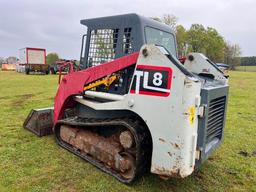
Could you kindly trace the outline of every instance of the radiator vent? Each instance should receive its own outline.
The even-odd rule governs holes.
[[[217,98],[216,98],[210,101],[208,111],[207,132],[206,137],[206,143],[208,143],[212,141],[212,140],[216,138],[221,139],[223,130],[225,113],[225,110],[226,96],[221,97]]]

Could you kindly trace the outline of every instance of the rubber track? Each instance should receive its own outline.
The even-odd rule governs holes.
[[[149,171],[150,166],[151,162],[152,148],[152,141],[148,130],[139,120],[134,117],[130,117],[105,119],[99,119],[72,117],[73,118],[68,118],[58,121],[55,127],[55,134],[57,142],[60,146],[66,149],[75,154],[94,165],[103,171],[113,176],[123,183],[130,183],[145,172]],[[135,173],[134,177],[130,179],[126,179],[121,176],[117,171],[105,166],[104,164],[90,156],[84,154],[79,151],[74,149],[75,148],[60,139],[60,126],[64,124],[73,126],[94,127],[99,126],[120,125],[125,127],[130,130],[133,134],[135,138],[136,148],[137,146],[136,155],[136,162]]]

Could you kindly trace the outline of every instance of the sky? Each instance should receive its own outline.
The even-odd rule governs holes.
[[[178,19],[178,23],[188,28],[193,24],[196,23],[215,28],[228,42],[239,44],[242,50],[242,56],[256,56],[256,13],[255,9],[256,5],[256,0],[160,0],[130,0],[128,1],[116,0],[29,0],[0,0],[0,57],[18,56],[20,48],[29,47],[33,47],[46,48],[47,53],[54,52],[58,53],[61,58],[70,59],[78,59],[80,55],[81,43],[81,36],[86,33],[86,27],[80,24],[80,20],[90,18],[130,13],[135,13],[149,17],[160,17],[166,14],[175,15]]]

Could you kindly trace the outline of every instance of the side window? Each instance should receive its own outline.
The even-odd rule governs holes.
[[[125,54],[129,54],[133,52],[132,43],[133,45],[131,34],[132,28],[124,28],[123,40],[122,45],[123,53]]]
[[[145,27],[146,42],[149,43],[153,44],[160,45],[166,48],[169,52],[175,56],[177,55],[176,52],[176,47],[175,40],[173,34],[169,33],[153,28],[149,27]]]
[[[87,61],[90,67],[98,65],[105,62],[113,60],[115,58],[117,42],[118,38],[118,33],[119,29],[100,29],[96,30],[92,30],[90,34],[90,42],[89,46],[88,59]]]

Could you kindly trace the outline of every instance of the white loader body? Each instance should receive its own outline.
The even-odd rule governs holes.
[[[196,150],[197,140],[198,118],[200,103],[200,97],[201,83],[197,78],[187,76],[162,53],[156,46],[150,45],[145,45],[141,50],[137,63],[135,72],[133,78],[133,84],[136,82],[135,90],[133,91],[131,86],[128,94],[122,96],[106,93],[102,93],[91,91],[86,94],[89,98],[97,97],[112,100],[108,102],[98,103],[78,97],[75,100],[96,110],[122,110],[126,109],[134,112],[140,116],[146,123],[150,131],[152,137],[153,145],[151,168],[151,172],[161,175],[170,176],[185,177],[189,175],[193,172],[195,165],[195,161],[198,155]],[[155,73],[160,73],[162,69],[168,71],[170,79],[168,80],[170,84],[167,89],[160,89],[160,92],[153,92],[157,90],[157,85],[151,88],[149,84],[147,72],[140,71],[141,67],[160,71]],[[143,55],[142,50],[147,50],[147,56]],[[140,92],[141,87],[148,91]],[[160,83],[155,80],[155,84],[161,85]],[[158,74],[157,78],[161,81]],[[142,81],[142,85],[137,85],[141,83]]]

